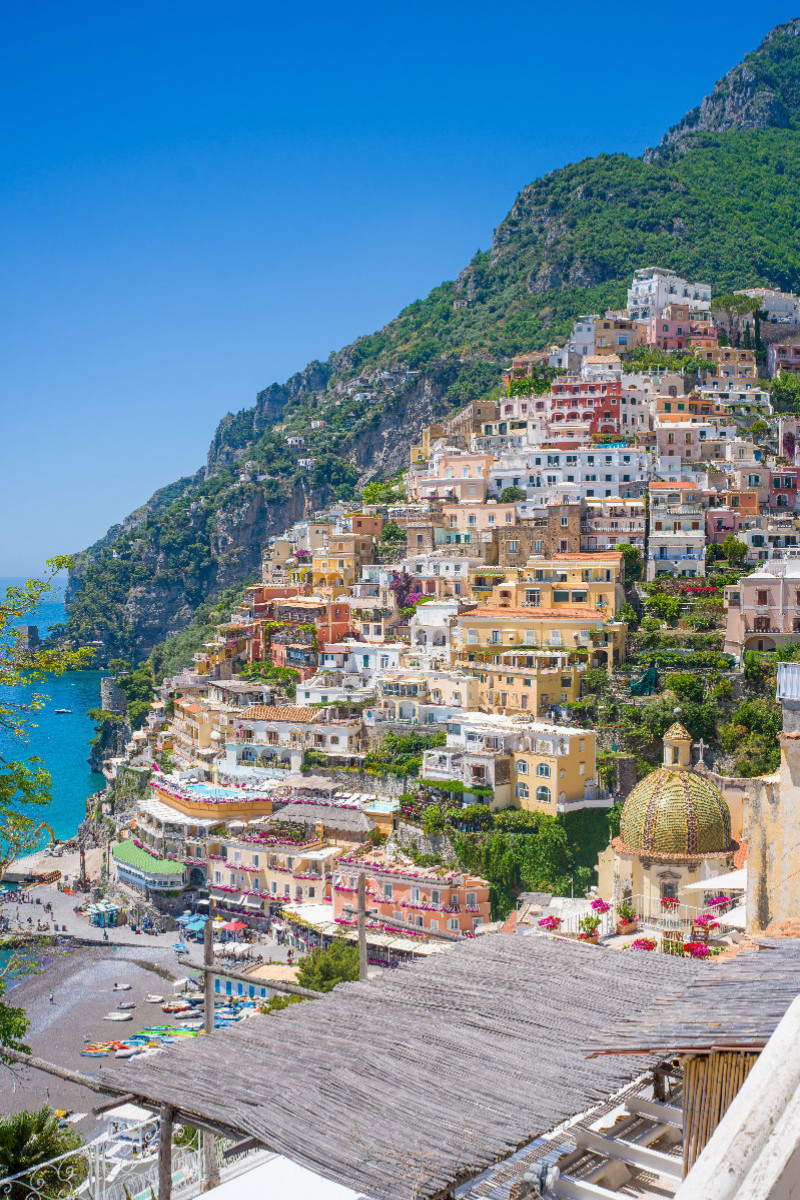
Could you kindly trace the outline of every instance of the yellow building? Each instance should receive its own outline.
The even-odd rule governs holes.
[[[519,650],[531,649],[586,651],[589,666],[609,666],[624,660],[627,628],[625,623],[607,619],[604,613],[584,607],[574,607],[570,604],[551,608],[532,607],[519,608],[486,606],[458,615],[454,621],[453,647],[461,662],[479,661],[476,651],[488,649],[497,654],[503,648]]]
[[[550,708],[580,699],[582,682],[587,669],[586,661],[569,652],[555,653],[544,651],[506,650],[496,654],[486,651],[477,656],[473,653],[471,663],[468,652],[459,652],[459,663],[476,678],[479,685],[477,705],[482,711],[540,716],[545,715]]]
[[[210,768],[213,761],[233,735],[237,715],[241,710],[229,705],[211,702],[202,698],[183,697],[175,700],[173,720],[170,729],[171,751],[179,761],[181,768],[195,767]]]
[[[249,838],[208,845],[206,849],[208,885],[214,911],[251,911],[255,916],[269,911],[270,901],[285,901],[321,903],[332,900],[332,878],[335,865],[345,848],[329,845],[319,838],[311,837],[308,841],[283,843],[272,838],[254,836]]]
[[[615,550],[589,553],[557,554],[549,558],[531,558],[525,567],[506,569],[504,580],[493,587],[487,602],[490,606],[516,608],[527,607],[556,610],[580,607],[613,619],[625,601],[623,582],[624,576],[624,562],[622,554]]]
[[[313,552],[312,559],[312,583],[315,588],[329,589],[333,596],[338,596],[353,585],[361,575],[361,565],[372,561],[373,538],[371,535],[343,533],[330,535],[323,547]]]
[[[420,436],[420,440],[418,444],[412,444],[410,454],[412,464],[418,462],[424,462],[429,458],[433,442],[444,435],[444,426],[436,424],[423,428]]]
[[[552,813],[584,802],[595,781],[596,759],[596,736],[594,731],[547,725],[535,725],[519,739],[518,748],[512,752],[513,806],[530,811]]]

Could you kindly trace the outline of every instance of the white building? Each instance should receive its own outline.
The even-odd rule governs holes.
[[[635,484],[648,480],[650,473],[650,456],[647,451],[625,446],[589,446],[566,450],[551,448],[532,449],[522,453],[502,455],[494,463],[489,485],[490,495],[500,495],[505,487],[516,486],[525,492],[528,503],[540,503],[545,495],[550,503],[578,502],[593,497],[602,498],[630,494]],[[520,517],[526,517],[528,510],[521,506],[518,511]]]
[[[691,283],[674,273],[659,267],[647,267],[635,270],[632,285],[628,291],[627,310],[632,320],[648,320],[652,317],[660,317],[664,308],[671,303],[688,303],[692,309],[708,311],[711,306],[711,286],[704,283]]]
[[[737,289],[734,294],[747,296],[753,299],[758,298],[761,302],[761,309],[767,313],[766,319],[770,322],[793,325],[800,324],[800,297],[792,293],[787,293],[772,289],[750,288],[748,289]]]
[[[599,318],[597,314],[579,315],[570,334],[569,347],[572,351],[583,356],[595,354],[596,346],[596,324]]]

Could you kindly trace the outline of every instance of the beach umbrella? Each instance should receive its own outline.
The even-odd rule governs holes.
[[[225,922],[221,927],[222,929],[229,932],[237,932],[246,929],[247,927],[244,923],[236,921]]]

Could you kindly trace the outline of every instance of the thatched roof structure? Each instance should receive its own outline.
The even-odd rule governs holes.
[[[728,1050],[760,1050],[766,1044],[792,1002],[800,993],[800,941],[795,938],[758,942],[758,949],[746,949],[729,961],[708,965],[707,969],[690,979],[676,995],[658,998],[649,1009],[628,1012],[590,1042],[590,1050],[596,1054],[687,1053],[705,1053]]]
[[[623,1011],[642,1016],[657,997],[671,998],[704,968],[696,963],[664,955],[615,952],[533,935],[513,937],[499,934],[467,941],[412,967],[384,973],[367,983],[341,984],[331,994],[162,1051],[151,1059],[103,1069],[99,1080],[149,1103],[165,1104],[238,1131],[322,1175],[381,1200],[422,1200],[442,1195],[627,1082],[642,1069],[643,1060],[620,1057],[586,1058],[587,1033],[607,1028]]]
[[[276,810],[275,815],[281,821],[314,826],[322,822],[327,828],[359,833],[367,832],[373,828],[375,823],[365,813],[358,809],[330,804],[321,804],[317,805],[312,802],[298,802],[288,804]]]

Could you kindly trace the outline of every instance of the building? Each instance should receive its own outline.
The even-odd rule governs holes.
[[[691,283],[674,273],[659,267],[647,267],[634,270],[633,283],[628,292],[626,308],[631,320],[648,321],[652,316],[659,317],[666,306],[675,303],[686,302],[693,310],[709,311],[711,306],[711,286],[704,283]]]
[[[617,315],[607,312],[603,318],[596,318],[595,327],[595,349],[584,352],[588,355],[614,355],[627,353],[642,342],[642,330],[627,314]]]
[[[559,652],[532,650],[506,650],[478,657],[473,654],[471,663],[468,654],[461,652],[459,661],[479,682],[477,706],[483,712],[556,718],[561,713],[563,705],[580,699],[587,665],[582,659],[569,651]]]
[[[343,856],[339,859],[334,884],[334,919],[342,925],[355,925],[355,915],[348,910],[356,906],[359,876],[363,874],[371,923],[379,925],[382,918],[407,924],[410,929],[435,932],[470,933],[490,920],[489,885],[484,879],[454,871],[421,867],[387,856],[383,849],[371,849],[363,852]]]
[[[463,783],[463,803],[482,795],[493,808],[514,807],[549,813],[570,811],[586,807],[608,807],[613,802],[595,780],[595,735],[593,731],[501,714],[466,713],[448,725],[446,746],[424,751],[420,778],[435,786],[437,782]]]
[[[651,313],[646,326],[646,341],[648,346],[674,352],[686,350],[690,347],[692,335],[688,304],[670,303],[665,306],[660,314]]]
[[[500,647],[518,650],[529,649],[582,649],[589,652],[587,660],[591,666],[609,666],[624,660],[627,628],[624,623],[615,621],[609,616],[585,606],[572,605],[572,601],[549,609],[531,606],[519,608],[479,607],[468,613],[460,614],[454,622],[454,644],[461,661],[479,661],[479,651],[498,653]]]
[[[556,610],[561,606],[587,606],[595,613],[613,618],[624,601],[624,558],[616,549],[604,552],[569,554],[557,554],[551,558],[535,556],[522,568],[506,570],[504,581],[496,583],[486,601],[491,606],[515,608],[530,607]]]
[[[662,483],[650,483],[650,521],[646,567],[646,576],[649,582],[662,574],[687,577],[705,576],[705,508],[703,495],[694,484],[686,482]]]
[[[632,545],[644,553],[647,521],[646,514],[646,501],[642,498],[623,498],[618,496],[609,498],[587,498],[582,506],[580,550],[585,552],[608,551],[620,544]]]
[[[738,583],[725,588],[726,621],[725,651],[740,656],[746,650],[770,651],[787,642],[800,642],[800,557],[788,557],[781,560],[770,559],[763,563],[751,574],[740,579]]]
[[[770,377],[774,377],[782,373],[795,374],[800,371],[800,346],[787,342],[776,342],[767,346],[767,367]]]
[[[112,846],[111,855],[115,875],[118,881],[144,893],[155,892],[174,892],[183,890],[186,884],[186,872],[183,862],[169,859],[163,859],[153,855],[142,845],[131,837]]]
[[[731,833],[731,814],[718,788],[706,777],[693,769],[691,763],[691,735],[676,721],[664,736],[664,757],[662,767],[646,776],[631,792],[624,804],[619,835],[598,858],[599,893],[616,901],[632,896],[638,912],[656,914],[664,900],[677,901],[682,887],[709,879],[709,892],[713,892],[713,878],[732,869],[735,847]]]

